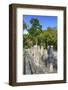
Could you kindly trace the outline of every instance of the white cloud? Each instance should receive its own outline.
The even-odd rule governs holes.
[[[28,31],[25,29],[23,32],[23,34],[28,34]]]

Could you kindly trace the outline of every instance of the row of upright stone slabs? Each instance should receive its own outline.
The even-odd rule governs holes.
[[[41,49],[39,48],[39,46],[36,45],[34,48],[34,61],[35,61],[35,63],[37,66],[42,66],[42,62],[40,63],[41,60],[41,57],[43,57],[43,54],[44,56],[48,56],[48,58],[47,58],[47,68],[48,68],[48,72],[53,72],[53,62],[54,62],[53,47],[52,45],[48,46],[48,48],[47,48],[47,53],[46,53],[47,55],[44,55],[45,54],[44,51],[45,49],[43,49],[43,46],[41,46]],[[46,60],[46,57],[45,57]],[[43,59],[43,58],[42,58]],[[43,68],[43,67],[42,68]]]
[[[53,46],[51,44],[49,47],[48,45],[47,52],[48,56],[47,63],[47,67],[49,71],[47,72],[53,72],[53,64],[54,60],[53,55],[54,57],[53,52]],[[40,61],[42,56],[43,56],[44,52],[43,45],[40,50],[39,46],[35,45],[37,46],[34,46],[34,59],[35,63],[37,66],[41,66],[41,65]],[[44,56],[46,56],[45,54]]]
[[[40,58],[47,55],[43,55],[46,54],[48,55],[47,60],[47,65],[48,71],[46,72],[53,72],[53,60],[54,62],[53,55],[54,57],[53,52],[53,46],[48,46],[47,51],[47,53],[44,53],[45,48],[44,50],[42,45],[41,49],[40,47],[36,45],[34,46],[30,49],[28,50],[31,50],[30,55],[29,53],[30,57],[34,58],[30,61],[29,60],[30,64],[30,65],[32,69],[34,65],[32,65],[33,61],[34,63],[37,67],[35,68],[39,67],[40,69],[42,68],[42,72],[43,70],[45,74],[46,70],[45,68],[47,67],[44,67],[44,64],[43,66],[41,60],[42,62],[43,58],[42,59]],[[36,69],[37,73],[41,74],[40,73],[38,68],[37,71]],[[46,58],[46,57],[45,56],[45,58]],[[44,60],[45,60],[45,59],[44,58]],[[26,63],[26,65],[27,65],[27,64]],[[34,70],[35,69],[33,69],[33,70]],[[41,67],[41,68],[40,68],[40,67]]]

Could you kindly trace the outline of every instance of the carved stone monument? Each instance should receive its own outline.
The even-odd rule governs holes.
[[[51,46],[48,46],[48,64],[49,72],[53,72],[53,59],[54,61],[53,56],[53,46],[49,45]]]
[[[35,45],[34,48],[33,52],[34,50],[34,61],[37,66],[39,66],[40,55],[39,48],[40,50],[39,46]]]

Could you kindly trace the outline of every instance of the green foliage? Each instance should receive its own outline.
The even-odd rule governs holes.
[[[44,36],[44,40],[46,44],[46,48],[48,45],[53,45],[56,50],[57,48],[57,31],[55,31],[55,30],[51,28],[47,28],[47,30],[45,30],[43,36]]]
[[[47,30],[42,30],[42,26],[40,24],[38,19],[31,18],[33,19],[30,20],[31,26],[32,24],[31,28],[27,29],[28,33],[29,34],[24,34],[23,39],[24,43],[23,47],[25,48],[29,48],[34,45],[37,44],[44,47],[45,48],[47,48],[48,45],[53,45],[54,49],[57,49],[57,29],[56,29],[49,27],[48,26]]]
[[[28,32],[30,36],[32,36],[35,42],[36,45],[38,41],[37,36],[38,38],[38,36],[42,31],[42,27],[39,23],[39,20],[34,18],[33,18],[30,20],[31,26],[32,24],[31,28],[28,29]]]
[[[31,48],[29,47],[33,46],[33,42],[34,42],[33,38],[28,34],[24,34],[23,37],[23,43],[24,41],[23,46],[25,48]]]

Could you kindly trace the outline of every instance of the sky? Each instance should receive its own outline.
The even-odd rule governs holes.
[[[49,27],[53,27],[51,28],[56,27],[57,27],[57,16],[43,16],[31,15],[24,15],[23,18],[24,22],[30,27],[31,27],[30,20],[33,18],[37,18],[39,21],[40,25],[42,25],[42,30],[46,30],[48,26]],[[24,33],[27,33],[26,29],[25,31],[24,29]]]

